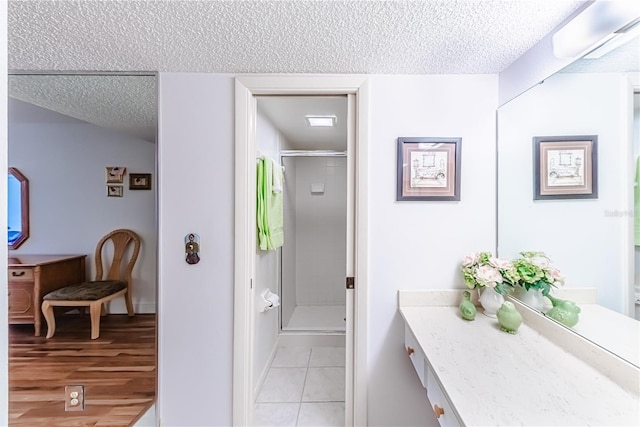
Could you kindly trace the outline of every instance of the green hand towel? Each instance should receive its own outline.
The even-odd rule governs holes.
[[[274,168],[274,162],[267,158],[263,158],[258,162],[257,179],[257,212],[258,234],[259,247],[263,250],[274,250],[284,244],[283,215],[283,197],[282,192],[276,193],[273,192],[274,173],[281,173],[281,170]]]
[[[259,159],[257,166],[257,180],[256,187],[257,191],[256,208],[256,215],[258,242],[260,249],[267,250],[268,242],[266,217],[265,216],[266,203],[264,195],[265,193],[265,166],[264,159]]]

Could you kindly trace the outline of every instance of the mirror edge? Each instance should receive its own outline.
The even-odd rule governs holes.
[[[8,167],[8,173],[13,175],[20,182],[21,192],[21,217],[22,229],[19,237],[13,243],[8,245],[8,250],[15,250],[27,240],[29,236],[29,181],[16,167]]]

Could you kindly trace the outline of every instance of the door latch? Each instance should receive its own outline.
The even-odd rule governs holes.
[[[347,277],[346,280],[346,289],[354,289],[355,287],[355,278],[353,277]]]

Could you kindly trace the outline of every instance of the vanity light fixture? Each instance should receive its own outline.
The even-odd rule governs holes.
[[[589,59],[598,59],[619,47],[639,36],[640,36],[640,18],[632,23],[615,32],[613,37],[589,53],[583,57]]]
[[[599,47],[614,37],[618,31],[622,31],[640,17],[640,2],[632,1],[596,1],[552,35],[553,55],[558,58],[577,58]]]
[[[334,115],[306,115],[305,118],[308,125],[312,127],[334,127],[337,121],[337,117]]]

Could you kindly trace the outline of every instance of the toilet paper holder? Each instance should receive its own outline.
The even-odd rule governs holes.
[[[275,294],[268,289],[261,293],[261,312],[265,312],[279,306],[280,304],[280,300],[279,296]]]

